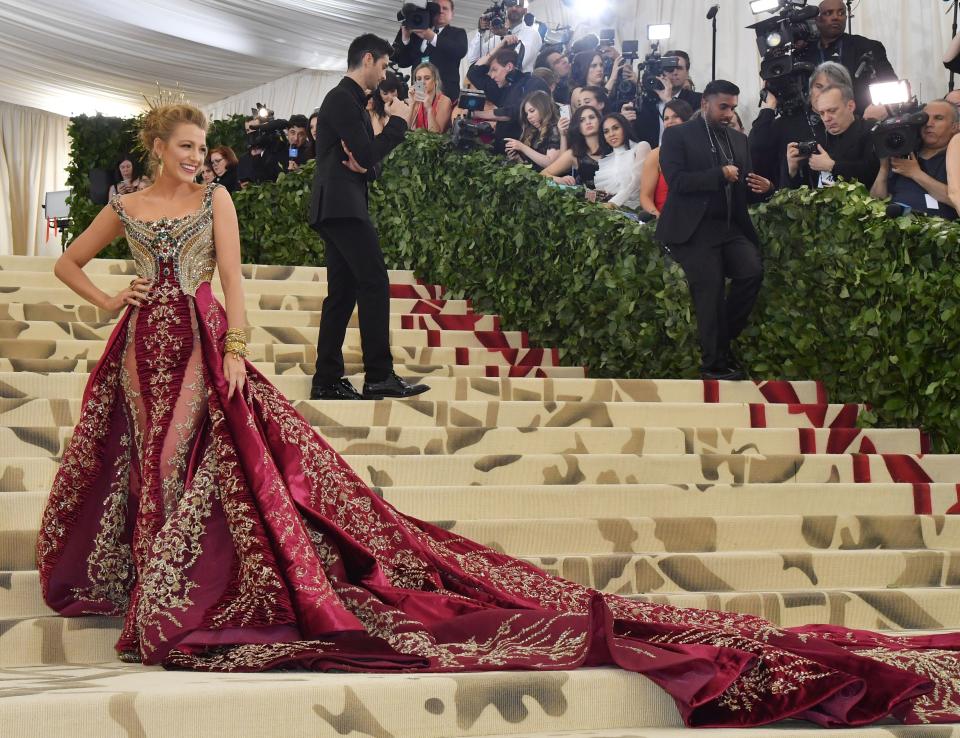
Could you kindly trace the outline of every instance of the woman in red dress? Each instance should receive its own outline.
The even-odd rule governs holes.
[[[572,583],[401,513],[375,495],[269,382],[245,361],[245,322],[238,226],[232,202],[223,187],[193,183],[206,155],[204,115],[188,105],[163,106],[147,113],[141,136],[159,172],[151,189],[115,198],[57,262],[56,275],[99,308],[125,310],[85,390],[80,419],[54,483],[38,539],[38,563],[46,603],[65,616],[112,615],[124,618],[118,649],[122,656],[172,668],[250,672],[274,668],[429,671],[551,669],[612,665],[644,674],[671,694],[689,726],[750,726],[792,717],[828,726],[860,725],[893,716],[907,723],[960,720],[960,636],[898,638],[828,626],[783,629],[755,616],[655,605],[606,594]],[[113,239],[125,232],[139,276],[117,296],[105,295],[85,276],[81,268]],[[213,299],[210,282],[218,269],[226,308]]]

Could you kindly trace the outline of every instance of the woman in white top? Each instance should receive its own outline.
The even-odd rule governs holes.
[[[596,202],[604,202],[610,207],[626,207],[634,209],[639,208],[639,195],[641,174],[644,160],[651,150],[648,142],[637,142],[632,139],[632,127],[621,113],[610,113],[604,116],[602,123],[602,134],[611,151],[599,161],[599,168],[594,179],[595,190],[587,192],[587,199]]]

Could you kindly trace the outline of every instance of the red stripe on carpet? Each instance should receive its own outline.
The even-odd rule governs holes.
[[[703,381],[703,394],[705,403],[718,403],[720,394],[719,389],[719,381],[717,380],[707,379]]]
[[[800,404],[800,399],[791,383],[786,381],[771,380],[773,381],[759,382],[757,384],[761,393],[768,402],[790,404]]]
[[[930,484],[926,483],[913,483],[914,510],[915,514],[932,514],[932,505]]]
[[[816,441],[816,430],[811,428],[798,428],[799,444],[799,449],[801,454],[817,454]]]
[[[854,480],[857,483],[868,483],[871,481],[870,460],[869,456],[858,454],[854,454],[852,457]]]
[[[765,405],[756,403],[749,405],[751,428],[763,428],[767,427],[765,412]]]

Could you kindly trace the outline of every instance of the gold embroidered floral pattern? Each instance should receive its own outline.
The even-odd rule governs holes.
[[[103,504],[105,509],[100,521],[92,550],[87,559],[87,577],[91,586],[73,589],[76,599],[108,603],[113,607],[105,614],[120,615],[124,613],[128,603],[129,593],[134,577],[134,568],[130,545],[123,541],[126,526],[129,492],[129,469],[131,453],[131,442],[129,434],[124,434],[120,440],[122,450],[115,468],[114,478]]]
[[[880,647],[853,652],[873,660],[926,677],[933,682],[933,690],[913,700],[910,711],[920,723],[928,723],[955,719],[960,709],[960,655],[955,651],[931,649],[927,650],[896,650]]]

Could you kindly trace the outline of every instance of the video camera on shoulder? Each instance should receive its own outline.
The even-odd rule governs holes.
[[[482,138],[491,135],[495,129],[487,122],[474,119],[472,114],[483,109],[486,102],[486,96],[484,92],[476,90],[462,90],[457,102],[457,107],[465,110],[465,116],[454,121],[451,128],[450,144],[453,148],[463,151],[486,147]]]
[[[766,83],[766,88],[777,97],[779,114],[794,115],[806,109],[808,97],[808,81],[814,65],[796,60],[796,52],[819,40],[820,34],[815,20],[820,10],[816,7],[807,7],[807,0],[752,0],[751,9],[754,14],[769,12],[776,16],[747,26],[755,31],[757,44],[761,57],[760,76]]]
[[[874,105],[883,105],[891,117],[876,123],[871,129],[870,134],[878,158],[896,157],[902,158],[919,151],[922,146],[922,130],[930,118],[922,109],[907,80],[900,80],[896,82],[887,82],[870,85],[871,98]]]
[[[260,103],[251,109],[252,116],[247,119],[245,127],[246,131],[246,141],[248,149],[259,148],[273,151],[283,148],[285,140],[280,132],[289,127],[289,122],[285,119],[276,119],[272,110]]]
[[[638,69],[641,73],[635,106],[638,110],[644,101],[655,102],[659,100],[657,93],[665,89],[659,78],[664,75],[677,69],[681,64],[679,56],[661,56],[659,49],[660,40],[669,37],[669,23],[660,25],[648,27],[648,40],[652,40],[651,51],[644,57],[644,61],[638,65]]]
[[[437,18],[441,11],[440,5],[435,2],[427,2],[422,6],[412,2],[406,2],[397,14],[397,19],[407,30],[423,30],[435,27]]]

